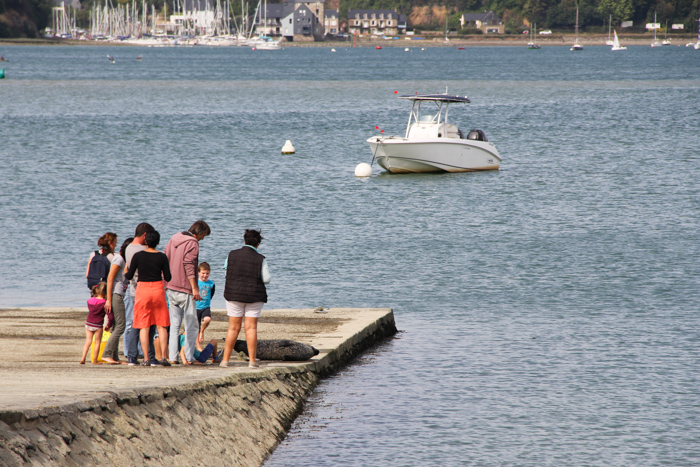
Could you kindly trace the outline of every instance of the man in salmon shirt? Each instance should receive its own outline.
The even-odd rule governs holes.
[[[199,242],[211,232],[207,223],[202,220],[198,220],[186,231],[175,234],[166,245],[164,252],[168,258],[172,277],[170,281],[165,283],[166,293],[168,300],[171,325],[169,339],[169,359],[172,364],[178,360],[179,336],[180,326],[184,323],[185,344],[184,348],[186,361],[180,363],[191,364],[194,360],[194,354],[199,328],[196,309],[196,301],[201,300],[199,293],[197,271],[199,260]]]

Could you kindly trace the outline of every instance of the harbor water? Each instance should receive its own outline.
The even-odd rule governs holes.
[[[700,224],[700,109],[700,52],[684,47],[630,47],[623,53],[596,46],[574,54],[566,47],[515,47],[421,48],[409,48],[290,48],[272,53],[241,48],[181,48],[1,46],[6,76],[0,86],[0,306],[85,306],[88,295],[84,277],[88,256],[103,232],[117,232],[120,244],[142,220],[151,223],[166,239],[203,217],[213,233],[202,241],[200,259],[212,264],[212,279],[219,285],[212,306],[223,309],[223,263],[228,251],[240,246],[244,228],[261,228],[272,277],[267,308],[392,307],[401,333],[321,384],[288,436],[266,462],[266,466],[465,465],[688,466],[700,464]],[[502,154],[501,170],[487,173],[388,175],[374,164],[372,178],[354,178],[355,165],[373,159],[365,140],[380,131],[402,135],[410,107],[395,95],[446,91],[470,97],[472,104],[450,107],[450,117],[464,131],[481,128]],[[296,147],[294,156],[279,153],[287,138]]]

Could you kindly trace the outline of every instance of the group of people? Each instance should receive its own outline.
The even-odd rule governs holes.
[[[149,223],[142,223],[137,226],[133,237],[127,238],[116,253],[117,235],[109,232],[100,237],[97,250],[90,255],[85,276],[92,295],[88,302],[88,317],[86,321],[86,339],[80,363],[84,364],[91,346],[94,340],[92,361],[97,364],[103,330],[112,332],[104,347],[101,361],[111,364],[123,364],[119,357],[119,340],[123,336],[126,365],[139,365],[139,345],[143,359],[142,366],[161,366],[203,364],[210,358],[222,367],[227,367],[240,330],[244,325],[250,368],[259,368],[256,357],[257,341],[257,323],[267,296],[266,286],[271,280],[266,258],[257,251],[263,238],[259,230],[245,229],[244,246],[230,252],[224,264],[226,275],[224,295],[229,322],[223,355],[219,361],[217,353],[217,342],[214,338],[203,348],[204,332],[211,320],[211,300],[215,292],[215,283],[209,279],[211,268],[207,262],[199,263],[199,243],[212,232],[206,221],[198,220],[188,230],[173,235],[161,253],[157,249],[161,236]]]

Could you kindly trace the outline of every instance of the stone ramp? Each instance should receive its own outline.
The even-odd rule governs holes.
[[[130,367],[123,365],[78,365],[84,336],[85,309],[0,309],[0,351],[5,357],[0,365],[0,465],[81,465],[89,462],[125,465],[167,464],[259,465],[283,437],[321,377],[334,371],[374,343],[397,332],[391,309],[330,309],[324,314],[311,310],[264,310],[259,325],[259,339],[290,339],[313,345],[321,352],[308,362],[261,362],[260,370],[249,370],[245,361],[233,361],[229,369],[216,366]],[[221,339],[225,336],[227,321],[223,310],[213,310],[213,320],[204,337]]]

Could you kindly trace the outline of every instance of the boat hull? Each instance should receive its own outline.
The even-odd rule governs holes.
[[[495,147],[489,142],[470,140],[441,138],[437,139],[411,140],[394,137],[374,137],[367,140],[374,156],[380,166],[391,173],[461,172],[495,170],[499,169],[501,159]]]

